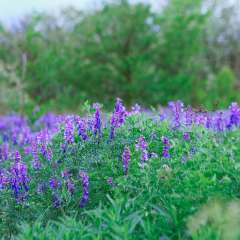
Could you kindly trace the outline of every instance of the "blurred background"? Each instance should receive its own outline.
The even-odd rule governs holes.
[[[78,111],[85,101],[103,103],[107,109],[111,107],[116,97],[122,98],[127,106],[138,103],[147,107],[167,104],[171,100],[180,99],[186,104],[208,109],[223,108],[233,101],[240,101],[240,0],[222,0],[118,0],[113,1],[89,0],[61,0],[57,1],[39,0],[34,1],[28,0],[0,0],[0,113],[11,111],[31,112],[35,106],[40,106],[43,110],[60,112],[67,111]]]

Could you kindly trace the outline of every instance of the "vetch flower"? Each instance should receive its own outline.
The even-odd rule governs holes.
[[[66,187],[68,191],[72,194],[74,193],[75,187],[74,183],[71,179],[67,179],[65,185],[66,183]]]
[[[66,121],[65,125],[64,134],[64,139],[67,144],[72,144],[74,141],[74,126],[71,119],[69,117]]]
[[[165,158],[169,158],[170,157],[169,150],[169,146],[165,146],[163,147],[162,156]]]
[[[95,136],[96,138],[96,136],[100,137],[101,133],[101,125],[100,110],[100,105],[96,103],[93,106],[95,110],[93,121],[93,132]]]
[[[122,160],[123,164],[124,174],[127,175],[128,171],[128,166],[131,155],[130,149],[127,147],[125,147],[122,155]]]
[[[82,120],[78,115],[77,117],[76,115],[75,120],[77,126],[78,134],[82,139],[84,141],[88,139],[88,137],[86,131],[86,124],[84,120]]]
[[[88,190],[89,186],[89,178],[87,174],[88,173],[82,172],[81,171],[80,175],[82,179],[82,197],[80,201],[80,205],[79,203],[80,208],[83,208],[86,203],[88,200],[89,194]]]
[[[116,128],[120,127],[125,121],[125,119],[128,114],[123,104],[121,99],[117,98],[117,100],[115,106],[114,111],[111,116],[110,121],[110,135],[109,137],[110,141],[114,138],[115,134]]]
[[[21,161],[21,156],[18,151],[16,151],[15,156],[15,160],[14,164],[10,167],[10,182],[11,188],[15,197],[18,203],[25,199],[24,198],[29,189],[29,188],[28,184],[30,180],[27,175],[27,166],[22,162]]]
[[[55,190],[59,188],[60,186],[60,185],[59,181],[55,178],[51,178],[49,181],[50,188],[53,190]]]
[[[184,132],[183,134],[183,138],[185,141],[189,141],[190,139],[190,134],[188,132]]]
[[[143,166],[146,161],[148,161],[149,157],[148,151],[147,148],[147,144],[145,139],[144,136],[140,136],[137,141],[136,148],[136,150],[141,152],[141,163],[139,163]]]

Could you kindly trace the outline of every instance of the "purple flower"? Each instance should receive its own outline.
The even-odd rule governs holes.
[[[50,188],[53,190],[55,190],[60,187],[60,184],[56,178],[51,178],[49,181]]]
[[[237,103],[233,103],[229,106],[230,116],[229,122],[228,124],[228,128],[231,128],[233,126],[239,126],[240,124],[240,108]]]
[[[165,146],[163,147],[162,156],[165,158],[169,158],[170,157],[169,150],[169,146]]]
[[[72,194],[74,193],[75,187],[74,183],[71,179],[67,179],[66,182],[66,187],[68,191]]]
[[[161,140],[164,145],[170,145],[170,142],[168,138],[164,136],[162,136]]]
[[[6,143],[2,143],[4,144],[0,145],[0,161],[3,160],[7,160],[8,159],[9,151],[9,145]]]
[[[52,203],[54,208],[59,208],[61,205],[61,200],[58,194],[56,193],[55,192],[52,196]]]
[[[112,186],[113,184],[113,178],[111,177],[110,176],[107,180],[108,185]]]
[[[71,174],[70,174],[68,170],[65,170],[61,172],[61,174],[62,178],[66,178],[70,177]]]
[[[128,166],[131,155],[130,149],[127,147],[125,147],[123,152],[122,157],[123,164],[124,174],[127,175],[128,171]]]
[[[194,118],[194,113],[191,107],[189,106],[188,106],[185,112],[185,125],[189,126],[192,125]]]
[[[52,160],[53,157],[53,153],[51,148],[48,148],[46,154],[46,158],[48,161]]]
[[[95,136],[98,136],[96,135],[100,136],[101,134],[101,125],[100,110],[100,105],[96,103],[93,106],[95,109],[96,110],[94,114],[93,123],[93,131]]]
[[[37,194],[42,194],[46,188],[46,185],[43,183],[39,183],[37,186],[37,191],[36,189]]]
[[[185,141],[189,141],[190,139],[190,134],[188,132],[184,132],[183,134],[183,138]]]
[[[10,171],[10,182],[13,193],[17,201],[22,201],[26,193],[27,191],[28,193],[29,188],[28,184],[30,180],[27,175],[27,166],[23,163],[20,161],[21,157],[19,153],[20,152],[16,152],[16,158],[14,164],[11,166]]]
[[[224,124],[225,126],[223,116],[223,112],[219,112],[216,114],[215,121],[215,127],[217,131],[222,132],[224,129]]]
[[[120,127],[125,121],[125,119],[128,114],[123,104],[121,99],[117,98],[117,100],[115,106],[114,111],[111,116],[110,121],[110,135],[109,137],[110,141],[114,138],[115,134],[115,132],[116,128]]]
[[[64,134],[64,139],[67,144],[72,144],[74,141],[74,126],[70,118],[69,117],[66,121],[65,125]]]
[[[21,160],[21,156],[18,150],[17,152],[16,150],[15,155],[15,160],[16,162],[20,162]]]
[[[145,140],[144,136],[140,136],[137,141],[136,148],[136,150],[141,152],[141,165],[143,165],[149,158],[149,156],[147,148],[147,144]]]
[[[81,171],[80,175],[82,179],[82,197],[80,201],[80,205],[79,203],[80,208],[83,208],[86,203],[88,200],[89,194],[88,190],[89,186],[89,178],[87,174],[88,173],[82,172]]]
[[[75,116],[75,120],[77,127],[78,131],[78,135],[81,136],[82,140],[84,140],[84,141],[88,139],[88,137],[86,131],[86,125],[85,121],[83,121],[78,115],[76,118]]]
[[[8,182],[8,179],[4,171],[2,170],[0,170],[0,190],[4,189]]]
[[[33,158],[32,165],[35,170],[39,170],[41,168],[41,164],[39,160],[38,152],[38,148],[37,144],[33,143],[35,144],[32,144],[31,149],[32,147],[32,154]]]
[[[176,126],[176,128],[181,126],[181,115],[183,111],[183,108],[184,106],[182,102],[178,100],[178,101],[173,102],[169,102],[169,106],[173,113],[173,124],[175,128]]]

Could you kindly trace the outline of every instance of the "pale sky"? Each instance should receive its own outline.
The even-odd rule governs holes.
[[[76,7],[79,9],[93,9],[101,4],[102,0],[0,0],[0,22],[2,22],[8,25],[8,26],[14,23],[18,22],[18,20],[26,14],[30,13],[33,11],[46,11],[56,13],[63,7],[71,5]],[[146,2],[150,3],[155,7],[159,7],[160,3],[164,0],[132,0],[132,2]]]

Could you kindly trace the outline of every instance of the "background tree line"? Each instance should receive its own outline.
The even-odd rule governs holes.
[[[93,11],[80,11],[71,7],[64,9],[58,17],[42,13],[34,13],[22,19],[21,24],[17,27],[8,29],[1,24],[0,33],[0,108],[19,110],[39,104],[55,110],[76,110],[84,100],[97,101],[110,106],[116,97],[120,97],[129,105],[137,102],[146,106],[164,104],[171,100],[180,99],[186,103],[196,106],[202,104],[207,108],[225,107],[232,101],[240,101],[240,20],[238,4],[224,6],[225,1],[185,0],[169,0],[163,9],[159,10],[153,9],[148,5],[140,3],[132,4],[126,0],[120,0],[103,4],[101,9]]]

